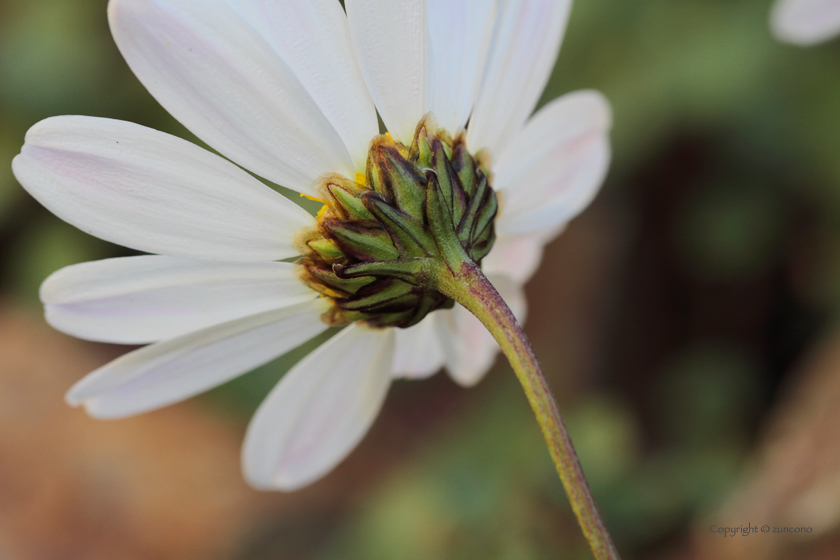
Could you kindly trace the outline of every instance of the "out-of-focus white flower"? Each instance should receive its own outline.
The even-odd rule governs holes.
[[[777,0],[771,14],[771,28],[778,39],[785,42],[806,46],[823,42],[840,34],[840,0]]]
[[[378,133],[376,109],[396,142],[410,143],[418,122],[431,111],[441,128],[454,134],[466,128],[466,145],[492,163],[493,184],[500,201],[494,246],[482,268],[518,316],[526,311],[521,286],[537,268],[544,245],[590,202],[602,181],[609,162],[610,107],[597,91],[579,91],[555,100],[531,116],[553,67],[570,10],[570,0],[346,0],[346,16],[338,0],[110,0],[108,14],[113,37],[130,67],[155,98],[194,134],[230,161],[178,138],[128,122],[79,116],[52,117],[33,126],[12,166],[20,183],[52,213],[90,234],[152,255],[83,263],[59,270],[40,289],[48,321],[60,330],[88,340],[144,345],[88,375],[72,388],[66,398],[98,418],[123,417],[171,404],[223,383],[289,351],[328,328],[320,318],[332,304],[297,279],[294,263],[278,262],[298,255],[294,235],[316,223],[312,216],[235,165],[308,196],[318,196],[315,186],[326,172],[352,178],[364,173],[369,146]],[[257,488],[296,489],[322,476],[348,454],[373,423],[393,377],[425,378],[445,366],[454,380],[466,386],[476,383],[491,365],[498,346],[475,317],[458,307],[435,311],[411,328],[374,328],[354,322],[293,367],[263,402],[249,426],[243,451],[245,477]]]

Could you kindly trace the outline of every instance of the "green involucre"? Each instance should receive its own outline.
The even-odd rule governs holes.
[[[419,124],[411,146],[407,147],[384,135],[374,139],[368,156],[366,174],[362,183],[335,174],[322,180],[319,193],[326,206],[319,215],[317,226],[300,232],[297,240],[304,257],[297,262],[300,275],[305,283],[336,303],[323,319],[332,326],[362,320],[376,327],[408,327],[417,323],[431,311],[452,306],[453,301],[433,288],[432,278],[440,266],[458,267],[466,259],[478,264],[489,253],[495,239],[494,220],[499,207],[486,168],[468,152],[462,136],[452,139],[426,118]]]

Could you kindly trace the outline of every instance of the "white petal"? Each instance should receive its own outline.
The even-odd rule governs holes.
[[[462,385],[468,387],[476,384],[492,366],[499,348],[494,338],[479,320],[462,306],[456,305],[453,309],[435,312],[435,318],[438,322],[439,330],[446,358],[446,367],[453,380]],[[527,307],[524,294],[519,284],[507,276],[496,275],[487,277],[500,294],[520,323],[524,323]]]
[[[138,349],[119,358],[91,373],[72,387],[65,398],[73,406],[84,405],[90,415],[100,418],[118,418],[148,411],[185,399],[228,381],[283,354],[326,329],[320,317],[329,305],[323,298],[239,319]]]
[[[400,142],[410,143],[419,121],[428,110],[427,88],[430,60],[429,54],[426,0],[346,0],[345,4],[352,39],[363,75],[382,119],[392,136]]]
[[[482,261],[482,269],[486,275],[502,274],[521,284],[527,282],[536,271],[542,259],[544,246],[561,232],[562,227],[534,234],[512,235],[498,235],[491,251]]]
[[[430,76],[428,82],[429,108],[434,114],[439,125],[452,133],[464,128],[469,116],[478,91],[491,36],[496,8],[495,2],[486,0],[428,0],[428,19],[431,54]]]
[[[556,228],[572,218],[585,208],[594,197],[606,174],[610,157],[608,134],[611,120],[609,104],[600,93],[593,91],[578,91],[566,95],[553,101],[538,112],[500,157],[494,168],[494,186],[500,193],[500,210],[496,225],[499,234],[521,234]]]
[[[228,260],[278,260],[298,254],[291,241],[296,231],[315,222],[306,212],[226,160],[176,137],[128,122],[80,116],[64,116],[46,119],[29,129],[21,153],[13,160],[13,170],[20,183],[42,204],[59,217],[86,232],[111,242],[142,251],[189,257]]]
[[[263,36],[270,28],[270,10],[261,10],[251,2],[235,0],[111,0],[108,9],[110,25],[116,44],[134,73],[160,104],[198,137],[233,161],[274,182],[301,192],[311,192],[311,182],[323,173],[338,172],[353,177],[355,172],[352,159],[340,135],[307,89],[307,84],[314,88],[323,86],[312,68],[300,79],[275,49],[270,38]],[[292,17],[291,25],[299,24],[305,29],[312,19]],[[328,102],[337,94],[323,93],[317,101]],[[343,83],[339,80],[334,84],[338,90]]]
[[[276,262],[252,263],[221,263],[162,256],[139,256],[84,263],[66,267],[53,274],[42,284],[40,294],[45,307],[47,321],[58,330],[83,339],[126,344],[142,344],[179,336],[217,324],[314,299],[316,294],[296,277],[293,264]]]
[[[347,146],[357,171],[364,174],[370,142],[379,132],[375,108],[362,76],[352,45],[346,15],[337,0],[285,0],[281,2],[256,2],[248,0],[236,0],[237,8],[290,67]]]
[[[256,488],[293,490],[311,483],[331,470],[354,448],[368,430],[380,409],[390,384],[390,369],[394,347],[393,329],[372,329],[356,323],[348,327],[305,358],[286,374],[258,409],[248,428],[243,449],[243,467],[247,480]]]
[[[500,153],[521,128],[534,109],[551,74],[565,30],[571,6],[571,0],[501,0],[480,89],[468,130],[468,144],[473,152],[486,147],[494,157]]]
[[[435,319],[437,311],[424,318],[419,324],[406,329],[395,329],[396,335],[396,345],[392,369],[395,377],[403,377],[415,379],[420,379],[428,377],[437,372],[444,365],[444,356]]]
[[[800,45],[812,45],[826,40],[840,34],[840,0],[779,0],[775,5],[771,14],[771,26],[773,31],[778,39],[787,42]]]

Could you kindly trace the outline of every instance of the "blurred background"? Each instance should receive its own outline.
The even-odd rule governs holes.
[[[614,162],[600,197],[547,248],[542,266],[527,288],[531,309],[526,327],[561,405],[607,525],[625,559],[840,559],[840,178],[840,39],[807,50],[776,43],[767,28],[769,0],[590,0],[576,2],[561,55],[542,102],[578,88],[598,88],[614,103]],[[308,348],[296,352],[199,398],[135,418],[109,422],[93,420],[62,402],[65,389],[86,373],[130,348],[81,342],[52,330],[44,322],[36,290],[46,275],[68,264],[128,254],[124,249],[88,236],[50,215],[17,184],[9,166],[31,124],[51,115],[80,114],[126,119],[192,139],[147,93],[124,64],[108,33],[104,0],[3,0],[0,4],[0,559],[77,559],[393,559],[570,560],[590,557],[525,399],[506,363],[500,360],[479,387],[464,391],[441,374],[426,382],[396,382],[371,433],[349,459],[325,479],[295,494],[264,494],[248,488],[239,474],[239,448],[248,419],[269,388]],[[716,527],[764,527],[808,528],[800,533],[717,533]]]

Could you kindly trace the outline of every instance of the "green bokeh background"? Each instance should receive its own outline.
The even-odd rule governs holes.
[[[561,55],[541,103],[581,87],[602,90],[614,106],[613,163],[603,191],[589,211],[608,218],[614,251],[608,290],[581,321],[597,320],[598,351],[589,362],[550,373],[597,498],[624,558],[652,558],[678,545],[695,519],[715,509],[732,490],[754,450],[757,435],[797,362],[833,324],[840,310],[840,39],[807,50],[777,43],[769,33],[767,0],[589,0],[576,2]],[[498,363],[485,382],[472,391],[461,391],[446,380],[396,384],[388,404],[392,410],[442,401],[447,404],[425,409],[435,420],[399,426],[413,431],[411,448],[341,514],[297,532],[270,524],[242,546],[237,558],[528,560],[589,557],[529,410],[506,364]],[[3,0],[0,13],[0,301],[40,314],[37,287],[48,274],[69,264],[131,253],[83,234],[45,211],[16,183],[9,166],[31,124],[52,115],[79,114],[125,119],[194,139],[152,99],[127,68],[109,36],[103,0]],[[280,375],[309,350],[312,344],[201,398],[201,404],[241,425]],[[548,368],[559,361],[553,339],[564,335],[543,319],[528,330]],[[527,290],[532,306],[540,306],[564,271],[547,261]],[[573,225],[559,243],[574,247],[581,232]]]

